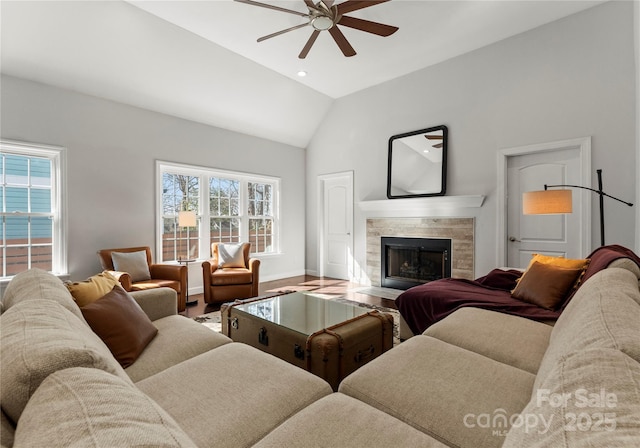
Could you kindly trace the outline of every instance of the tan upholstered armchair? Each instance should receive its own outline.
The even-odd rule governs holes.
[[[120,282],[125,291],[136,291],[162,287],[168,287],[173,289],[177,292],[178,302],[178,311],[184,311],[186,307],[187,267],[167,264],[153,264],[150,247],[141,247],[119,248],[98,250],[98,257],[104,270],[110,271]],[[131,269],[122,269],[123,266]]]
[[[249,258],[251,243],[243,243],[241,247],[242,254],[237,263],[225,262],[225,257],[228,261],[229,256],[226,252],[227,248],[237,246],[237,244],[212,243],[211,248],[212,258],[202,263],[203,277],[204,299],[206,303],[215,303],[227,301],[239,298],[250,298],[258,295],[260,259]],[[221,255],[220,250],[226,251]]]

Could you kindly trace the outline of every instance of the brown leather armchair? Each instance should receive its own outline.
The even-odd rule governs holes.
[[[187,266],[182,266],[163,264],[153,264],[150,247],[138,247],[107,249],[99,250],[97,254],[103,269],[108,271],[119,280],[123,288],[127,291],[136,291],[162,287],[168,287],[173,289],[177,292],[178,302],[178,311],[184,311],[186,307],[187,277]],[[130,274],[126,272],[121,272],[115,271],[112,256],[113,252],[129,253],[145,251],[151,279],[133,282]]]
[[[244,267],[233,267],[225,268],[219,267],[219,243],[212,243],[211,248],[212,258],[202,263],[203,273],[203,277],[204,299],[206,303],[218,303],[240,298],[248,298],[258,296],[259,274],[260,259],[249,258],[251,243],[243,243]]]

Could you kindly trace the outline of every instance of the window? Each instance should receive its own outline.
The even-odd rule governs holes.
[[[64,149],[60,148],[32,145],[15,142],[1,141],[0,146],[0,192],[2,199],[2,206],[0,213],[2,224],[0,238],[0,273],[3,278],[10,277],[22,271],[32,268],[39,268],[57,274],[67,273],[66,258],[66,244],[63,228],[62,180],[64,175]]]
[[[159,246],[163,261],[172,261],[184,258],[206,258],[210,256],[210,245],[214,242],[251,242],[253,254],[277,253],[277,219],[279,184],[279,179],[270,177],[245,174],[162,162],[158,162],[158,178],[162,180],[159,192],[159,202],[162,215],[159,219],[160,237]],[[195,227],[180,227],[179,217],[181,211],[194,211],[197,218]]]

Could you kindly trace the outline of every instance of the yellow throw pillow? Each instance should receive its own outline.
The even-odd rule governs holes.
[[[585,269],[588,265],[591,259],[573,259],[561,257],[551,256],[540,254],[534,253],[528,267],[529,268],[536,262],[543,264],[551,265],[557,267],[571,269]]]
[[[81,307],[85,306],[95,301],[109,293],[115,286],[119,284],[118,280],[112,275],[106,271],[93,276],[82,282],[73,282],[65,283],[78,306]]]

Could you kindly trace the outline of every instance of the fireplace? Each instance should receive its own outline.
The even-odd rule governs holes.
[[[381,237],[381,286],[403,290],[435,280],[451,277],[451,239],[417,238],[393,237]]]

